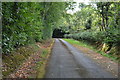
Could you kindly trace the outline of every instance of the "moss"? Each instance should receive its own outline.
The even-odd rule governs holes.
[[[49,51],[45,49],[45,50],[42,51],[41,57],[45,58],[48,52]]]
[[[50,44],[49,42],[50,46],[44,49],[43,50],[41,54],[42,59],[41,60],[39,63],[38,61],[37,68],[36,70],[38,71],[37,76],[37,78],[44,78],[46,72],[45,67],[46,69],[47,59],[48,59],[51,52],[52,47],[54,42],[54,41],[53,39],[51,43]]]
[[[48,53],[50,53],[47,49],[43,49],[42,53],[41,54],[41,62],[40,60],[37,64],[36,71],[37,69],[37,76],[35,77],[39,78],[43,78],[45,74],[45,69],[46,65],[45,65],[47,61],[46,58],[47,60]]]
[[[37,74],[37,78],[44,78],[45,72],[45,64],[41,63],[39,63],[38,66],[38,72],[40,73]]]

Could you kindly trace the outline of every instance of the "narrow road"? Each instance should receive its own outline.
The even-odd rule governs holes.
[[[98,65],[92,60],[88,57],[86,56],[80,51],[65,41],[61,39],[57,39],[56,38],[55,43],[53,47],[52,53],[49,61],[48,64],[46,73],[45,78],[114,78],[114,76],[102,68]]]

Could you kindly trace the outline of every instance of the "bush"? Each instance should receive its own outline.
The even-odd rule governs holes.
[[[120,44],[120,29],[111,29],[107,31],[106,34],[106,38],[104,40],[105,43],[112,44],[110,43],[118,45]]]
[[[72,38],[78,40],[93,41],[95,41],[96,40],[94,36],[94,35],[95,34],[90,31],[85,31],[81,32],[72,34],[68,34],[67,36],[67,34],[63,37],[68,38]]]
[[[110,29],[106,31],[89,31],[91,30],[82,31],[78,33],[71,34],[67,34],[63,37],[68,38],[72,38],[76,40],[83,40],[89,42],[97,42],[111,44],[115,44],[119,45],[120,43],[120,39],[119,35],[120,37],[119,29],[116,29],[112,30],[114,29]]]

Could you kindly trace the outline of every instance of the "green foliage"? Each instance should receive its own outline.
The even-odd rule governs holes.
[[[93,35],[95,35],[91,32],[89,31],[85,31],[81,32],[73,34],[69,34],[68,37],[66,34],[65,37],[70,38],[76,39],[77,40],[81,40],[90,41],[94,41],[95,40]]]
[[[120,25],[119,21],[120,21],[119,15],[120,3],[108,2],[104,2],[92,3],[88,5],[81,3],[79,5],[80,11],[77,12],[72,15],[67,13],[66,14],[66,10],[70,10],[68,9],[74,10],[76,3],[66,2],[45,2],[37,3],[31,2],[33,3],[26,2],[28,3],[24,3],[18,2],[20,3],[14,2],[11,3],[7,2],[3,2],[2,5],[2,12],[3,16],[2,19],[3,23],[2,26],[3,26],[2,31],[2,45],[3,53],[8,53],[20,46],[26,45],[32,43],[39,41],[41,41],[52,38],[53,30],[56,28],[62,29],[66,33],[71,33],[64,36],[68,38],[73,38],[79,40],[83,40],[93,42],[99,42],[103,43],[119,45],[120,37],[119,39],[120,34],[120,30],[119,25]]]
[[[81,40],[89,43],[96,44],[96,47],[100,47],[104,44],[108,44],[107,45],[108,48],[104,51],[110,53],[112,48],[114,46],[115,46],[115,50],[112,54],[116,53],[114,54],[118,55],[119,50],[118,48],[120,44],[120,27],[119,29],[120,24],[119,21],[120,23],[119,13],[120,15],[119,11],[120,7],[120,3],[114,2],[96,2],[94,5],[94,3],[89,5],[81,4],[80,4],[79,8],[80,6],[80,11],[77,12],[70,17],[72,19],[68,19],[70,20],[68,24],[69,26],[70,24],[69,33],[71,34],[67,34],[63,36],[67,38],[72,38],[77,40]]]
[[[66,7],[66,4],[62,2],[54,2],[56,3],[52,2],[47,2],[49,3],[42,3],[43,6],[44,4],[43,8],[42,12],[41,10],[42,16],[43,18],[42,19],[44,27],[43,26],[43,30],[42,34],[43,32],[42,38],[44,39],[48,39],[52,37],[53,29],[58,26],[56,26],[59,22],[59,21],[62,17]],[[46,8],[47,6],[47,10]]]
[[[113,43],[117,45],[119,45],[120,43],[120,29],[116,29],[112,28],[114,29],[107,30],[106,34],[106,38],[104,40],[105,42],[109,44],[109,43]]]
[[[41,29],[41,23],[39,17],[40,17],[39,13],[41,12],[38,12],[37,7],[38,7],[40,6],[35,3],[21,3],[14,2],[10,3],[2,3],[3,19],[3,26],[2,31],[3,35],[2,37],[3,41],[2,43],[3,53],[8,53],[14,49],[14,48],[31,43],[33,42],[35,38],[34,37],[35,32],[40,33],[39,35],[41,35],[40,31]],[[39,22],[35,22],[37,21],[39,20]],[[39,30],[39,31],[37,30],[38,28]],[[31,11],[32,9],[32,13]],[[37,6],[34,6],[35,5]],[[33,7],[30,7],[31,6]]]
[[[110,30],[107,32],[104,31],[94,32],[90,30],[85,31],[87,30],[83,31],[82,31],[78,33],[71,34],[67,34],[63,37],[68,38],[72,38],[78,40],[83,40],[89,42],[95,42],[93,43],[98,42],[110,44],[114,44],[119,45],[120,43],[120,36],[119,38],[120,35],[119,30],[114,30],[110,31]]]
[[[3,26],[2,31],[2,45],[3,53],[9,53],[16,48],[20,47],[21,46],[25,45],[39,41],[40,41],[51,38],[52,36],[53,28],[57,27],[56,25],[59,21],[59,20],[63,14],[63,11],[64,13],[66,7],[66,3],[62,3],[44,2],[39,3],[31,2],[32,3],[26,2],[27,3],[19,2],[3,2],[2,5],[2,15],[3,13],[2,22],[3,22],[2,25]]]

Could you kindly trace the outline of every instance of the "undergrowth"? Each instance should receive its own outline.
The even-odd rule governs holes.
[[[39,48],[38,49],[37,45],[33,44],[28,46],[18,48],[18,49],[12,52],[8,55],[4,55],[3,53],[2,58],[3,65],[2,63],[3,68],[2,71],[3,77],[7,77],[10,73],[14,72],[25,60],[27,60],[28,57],[32,54],[36,52]]]

